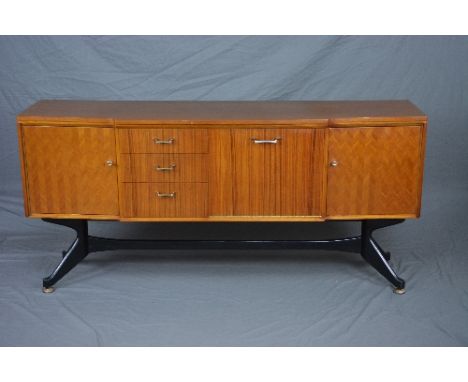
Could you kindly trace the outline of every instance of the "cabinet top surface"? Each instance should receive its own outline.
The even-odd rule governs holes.
[[[45,123],[49,122],[88,123],[107,125],[112,124],[131,124],[135,123],[150,124],[291,124],[317,126],[334,126],[367,123],[423,123],[427,121],[426,115],[417,107],[408,100],[369,101],[86,101],[64,100],[43,100],[36,103],[17,116],[20,123]]]

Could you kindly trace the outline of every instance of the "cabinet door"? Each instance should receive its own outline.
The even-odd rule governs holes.
[[[423,128],[408,126],[394,127],[333,128],[329,132],[327,215],[334,217],[381,215],[418,215],[420,203],[420,186],[422,179],[422,136]]]
[[[321,216],[322,188],[322,180],[324,160],[324,129],[249,129],[232,129],[233,174],[233,215],[246,216]]]
[[[24,152],[30,212],[40,214],[76,214],[119,215],[118,202],[117,171],[114,165],[116,161],[114,128],[66,127],[23,127]]]

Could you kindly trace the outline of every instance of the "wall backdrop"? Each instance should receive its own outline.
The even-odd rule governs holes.
[[[117,36],[53,37],[1,36],[0,49],[0,345],[400,345],[468,345],[468,153],[468,37],[344,36],[192,36],[188,37],[160,36],[135,37]],[[66,229],[23,218],[21,186],[15,119],[18,113],[39,99],[230,100],[284,100],[409,99],[429,115],[422,217],[377,234],[383,246],[394,252],[393,263],[408,284],[408,294],[394,297],[385,280],[349,254],[259,253],[184,253],[134,254],[127,252],[97,255],[81,264],[59,283],[57,292],[47,297],[40,292],[41,279],[59,262],[59,254],[73,237]],[[353,224],[276,224],[158,225],[101,223],[91,225],[92,230],[109,235],[130,234],[169,237],[300,237],[356,230]]]

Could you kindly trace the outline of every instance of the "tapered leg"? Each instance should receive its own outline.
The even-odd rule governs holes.
[[[405,220],[397,219],[393,220],[365,220],[362,222],[361,247],[361,254],[363,258],[383,276],[395,286],[395,293],[402,294],[405,292],[405,281],[397,276],[397,275],[388,262],[389,254],[382,250],[372,237],[372,232],[377,229],[403,222]]]
[[[78,235],[68,250],[63,252],[63,256],[62,260],[50,276],[43,279],[43,292],[50,293],[54,291],[53,285],[57,282],[89,254],[88,243],[88,224],[86,220],[68,219],[43,219],[44,221],[69,227],[75,230]]]
[[[72,242],[67,250],[63,250],[62,253],[62,258],[64,258],[68,252],[70,252],[73,247],[75,246],[77,241],[79,240],[78,237]]]
[[[391,256],[390,252],[386,251],[383,250],[380,246],[375,240],[376,239],[371,238],[370,239],[372,246],[376,247],[377,250],[383,254],[384,258],[388,261],[390,260]]]

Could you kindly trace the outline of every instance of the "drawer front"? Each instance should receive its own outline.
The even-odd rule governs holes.
[[[133,128],[128,129],[118,129],[119,147],[120,153],[208,153],[208,138],[206,129],[166,128],[153,128],[149,129]]]
[[[128,218],[156,218],[179,217],[207,217],[206,207],[207,203],[208,183],[123,183],[123,205],[122,216]]]
[[[207,154],[122,154],[120,158],[121,182],[207,182],[208,178],[207,163]]]

